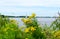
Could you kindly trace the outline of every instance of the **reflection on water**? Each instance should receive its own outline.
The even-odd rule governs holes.
[[[42,25],[46,25],[45,24],[49,25],[57,18],[37,18],[38,22]],[[19,26],[23,26],[23,21],[22,23],[21,18],[9,18],[12,19],[16,19],[19,24]]]

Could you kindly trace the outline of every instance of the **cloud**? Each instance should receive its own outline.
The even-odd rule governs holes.
[[[1,1],[0,2],[1,2],[0,5],[3,6],[40,6],[53,7],[60,7],[60,0],[3,0]]]
[[[25,13],[31,13],[31,12],[36,12],[39,15],[41,14],[41,15],[46,15],[48,13],[48,15],[53,15],[55,12],[57,12],[58,9],[56,9],[56,8],[60,8],[60,0],[0,0],[0,11],[1,13],[6,15],[7,14],[7,15],[13,15],[13,12],[15,15],[20,15],[21,14],[21,15],[25,15]],[[39,14],[39,13],[41,13]],[[55,8],[54,8],[55,7]],[[24,14],[23,14],[24,13]],[[52,13],[53,13],[53,14]]]

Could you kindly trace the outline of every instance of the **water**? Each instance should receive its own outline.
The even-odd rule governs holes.
[[[46,24],[49,25],[57,18],[37,18],[39,24],[44,25]],[[24,24],[21,20],[21,18],[9,18],[12,19],[16,19],[19,24],[19,26],[23,26]]]

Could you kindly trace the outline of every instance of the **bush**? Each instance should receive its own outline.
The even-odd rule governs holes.
[[[33,12],[33,14],[27,18],[23,18],[21,19],[23,22],[25,26],[21,26],[19,29],[18,24],[18,22],[16,20],[12,19],[10,19],[7,17],[0,16],[0,39],[60,39],[60,18],[58,18],[54,21],[53,22],[51,25],[51,26],[46,25],[46,24],[42,27],[43,26],[39,24],[36,18],[36,16]]]

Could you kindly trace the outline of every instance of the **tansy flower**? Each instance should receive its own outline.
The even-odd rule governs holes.
[[[33,16],[29,16],[29,19],[33,18],[31,17]]]
[[[29,28],[26,28],[25,31],[26,33],[29,32]]]
[[[32,13],[32,18],[36,16],[36,14],[34,13]]]
[[[37,15],[34,13],[33,12],[31,16],[29,16],[30,19],[35,17]]]
[[[57,31],[54,36],[57,37],[59,37],[60,35],[60,31]]]
[[[27,19],[23,19],[21,20],[25,23],[31,23],[32,21],[28,18]]]
[[[27,23],[27,19],[24,19],[24,23]]]
[[[28,23],[32,23],[32,22],[28,17],[27,22]]]
[[[27,19],[22,18],[21,20],[25,23],[27,22]]]
[[[29,28],[31,29],[31,31],[37,30],[33,27]]]

